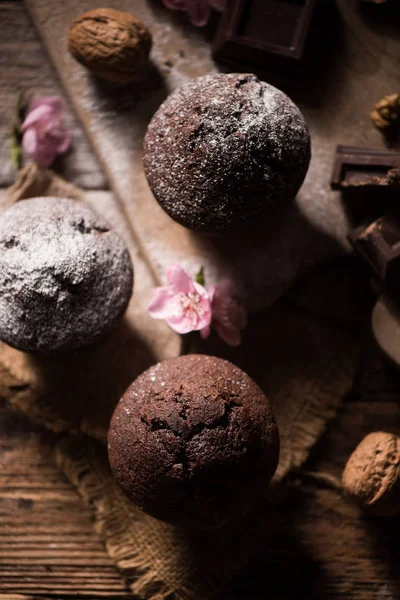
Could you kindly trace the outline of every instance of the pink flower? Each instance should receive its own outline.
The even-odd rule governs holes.
[[[220,337],[228,344],[234,346],[240,345],[241,341],[241,333],[246,325],[246,312],[239,302],[235,298],[235,290],[233,281],[229,279],[223,279],[215,285],[209,287],[208,292],[210,297],[212,309],[212,325],[216,330]],[[210,335],[210,324],[201,331],[201,335],[204,339]]]
[[[179,264],[172,264],[167,271],[167,277],[168,285],[165,287],[159,287],[154,290],[152,298],[148,308],[149,315],[157,319],[164,319],[177,333],[184,334],[192,331],[201,330],[210,325],[211,319],[211,305],[208,293],[204,287],[193,280]]]
[[[193,24],[200,27],[206,25],[210,16],[211,8],[215,8],[216,10],[223,11],[226,5],[226,0],[163,0],[164,5],[168,8],[175,10],[179,10],[187,12],[192,23]]]
[[[211,7],[220,12],[222,12],[225,10],[227,2],[227,0],[209,0],[209,3]]]
[[[21,131],[23,134],[22,144],[24,152],[28,155],[41,167],[48,167],[53,163],[57,155],[63,153],[69,148],[71,141],[70,135],[63,127],[61,123],[62,109],[61,99],[56,96],[43,96],[35,99],[30,105],[27,116],[21,126]]]

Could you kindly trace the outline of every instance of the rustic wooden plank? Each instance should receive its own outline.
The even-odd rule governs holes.
[[[127,591],[121,578],[93,527],[89,512],[83,505],[79,496],[55,465],[52,452],[53,437],[33,424],[28,419],[14,413],[2,402],[0,408],[0,598],[5,599],[8,593],[27,594],[18,600],[27,600],[29,595],[54,597],[59,595],[119,598],[127,596]]]
[[[15,171],[10,159],[8,143],[9,128],[11,123],[17,94],[20,89],[27,97],[39,95],[59,95],[64,98],[65,110],[65,124],[73,137],[73,151],[57,161],[57,168],[65,178],[85,188],[104,189],[108,187],[107,182],[83,130],[67,101],[63,90],[47,58],[37,34],[21,2],[14,0],[0,3],[0,94],[1,98],[0,109],[0,186],[10,185],[15,179]]]
[[[3,600],[36,600],[39,598],[43,600],[43,596],[36,596],[21,594],[4,594],[0,593],[0,599]]]

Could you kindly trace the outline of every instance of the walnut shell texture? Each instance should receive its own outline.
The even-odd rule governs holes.
[[[356,448],[350,457],[345,467],[342,478],[343,486],[347,494],[360,508],[380,516],[392,516],[400,510],[400,438],[393,434],[382,432],[375,432],[366,436]]]
[[[395,93],[382,98],[375,106],[374,110],[371,112],[370,116],[373,123],[379,130],[386,130],[392,127],[394,127],[400,124],[400,93]]]
[[[134,80],[138,72],[146,61],[150,52],[152,41],[150,32],[141,21],[129,13],[108,8],[100,8],[85,12],[72,23],[69,34],[69,50],[76,59],[96,76],[113,82],[128,83]]]

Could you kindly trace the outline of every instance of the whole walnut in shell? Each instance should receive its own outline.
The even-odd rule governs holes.
[[[350,457],[344,470],[342,478],[343,486],[347,494],[360,508],[380,516],[392,516],[400,510],[400,438],[393,434],[382,432],[375,432],[366,436],[356,448]]]
[[[134,16],[126,12],[107,8],[101,8],[85,12],[72,23],[69,34],[69,50],[76,59],[96,76],[113,82],[128,83],[134,80],[138,72],[147,59],[150,52],[152,41],[150,33],[144,24]]]

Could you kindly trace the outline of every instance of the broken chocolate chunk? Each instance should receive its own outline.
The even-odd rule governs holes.
[[[382,188],[391,188],[391,191],[396,191],[400,192],[400,153],[372,149],[342,146],[337,146],[335,160],[331,181],[331,187],[335,190],[341,190],[374,188],[382,190]]]
[[[379,285],[391,299],[397,303],[400,303],[400,210],[384,215],[366,227],[362,226],[358,227],[349,234],[349,239],[355,250],[371,269],[378,281]]]

